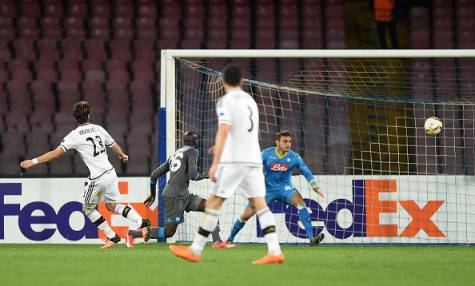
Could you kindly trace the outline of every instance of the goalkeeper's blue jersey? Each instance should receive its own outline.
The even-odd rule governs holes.
[[[261,152],[264,168],[266,191],[269,192],[274,192],[278,191],[289,190],[293,188],[291,180],[292,176],[292,170],[297,167],[309,183],[313,178],[313,174],[300,156],[295,152],[291,150],[282,156],[278,155],[274,146]]]

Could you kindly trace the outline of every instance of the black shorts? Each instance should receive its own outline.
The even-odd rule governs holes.
[[[191,194],[186,197],[182,198],[181,197],[177,197],[163,196],[165,224],[179,224],[184,222],[184,212],[195,211],[199,211],[199,205],[204,199],[197,195]]]

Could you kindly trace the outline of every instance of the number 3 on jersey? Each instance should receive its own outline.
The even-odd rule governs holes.
[[[105,152],[105,148],[103,144],[102,140],[100,136],[95,136],[95,140],[91,137],[87,137],[86,140],[91,142],[92,143],[94,148],[93,153],[94,158],[100,154]],[[96,145],[96,141],[98,141],[97,142],[99,146]]]
[[[246,130],[249,132],[251,132],[252,131],[254,127],[254,123],[252,119],[253,114],[252,110],[250,106],[247,106],[249,111],[249,112],[250,128]]]
[[[175,172],[179,170],[181,166],[181,160],[184,156],[182,152],[179,152],[175,154],[170,158],[170,170],[171,172]]]

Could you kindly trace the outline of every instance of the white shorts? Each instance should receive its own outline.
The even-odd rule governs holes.
[[[220,165],[217,171],[217,180],[212,191],[213,195],[224,198],[230,198],[239,187],[246,198],[265,197],[265,181],[262,168],[263,167],[231,165]]]
[[[111,203],[118,202],[121,197],[118,186],[118,180],[117,175],[114,169],[106,172],[99,177],[93,180],[89,180],[85,186],[83,197],[83,205],[89,207],[94,207],[98,205],[102,200],[107,203]]]

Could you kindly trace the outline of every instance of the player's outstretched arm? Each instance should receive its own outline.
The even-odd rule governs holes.
[[[204,173],[199,173],[197,164],[199,155],[198,149],[194,149],[193,151],[189,153],[188,158],[188,178],[189,180],[198,181],[209,177],[208,171],[202,172]]]
[[[25,160],[20,163],[20,167],[24,169],[27,169],[37,164],[44,163],[51,161],[59,157],[65,153],[65,151],[61,148],[59,147],[54,150],[48,152],[40,156],[30,160]]]
[[[165,174],[169,171],[169,163],[168,159],[167,162],[166,162],[157,168],[153,171],[150,177],[150,193],[149,195],[144,202],[145,206],[150,207],[153,203],[155,201],[156,195],[156,186],[158,178]]]
[[[298,167],[300,171],[304,176],[311,186],[313,190],[314,191],[319,195],[322,197],[325,197],[325,195],[320,189],[317,182],[309,168],[300,156],[297,155],[299,159]]]
[[[120,160],[124,163],[128,161],[128,155],[124,153],[121,147],[116,143],[115,143],[109,148],[111,148],[113,152],[117,155]]]

